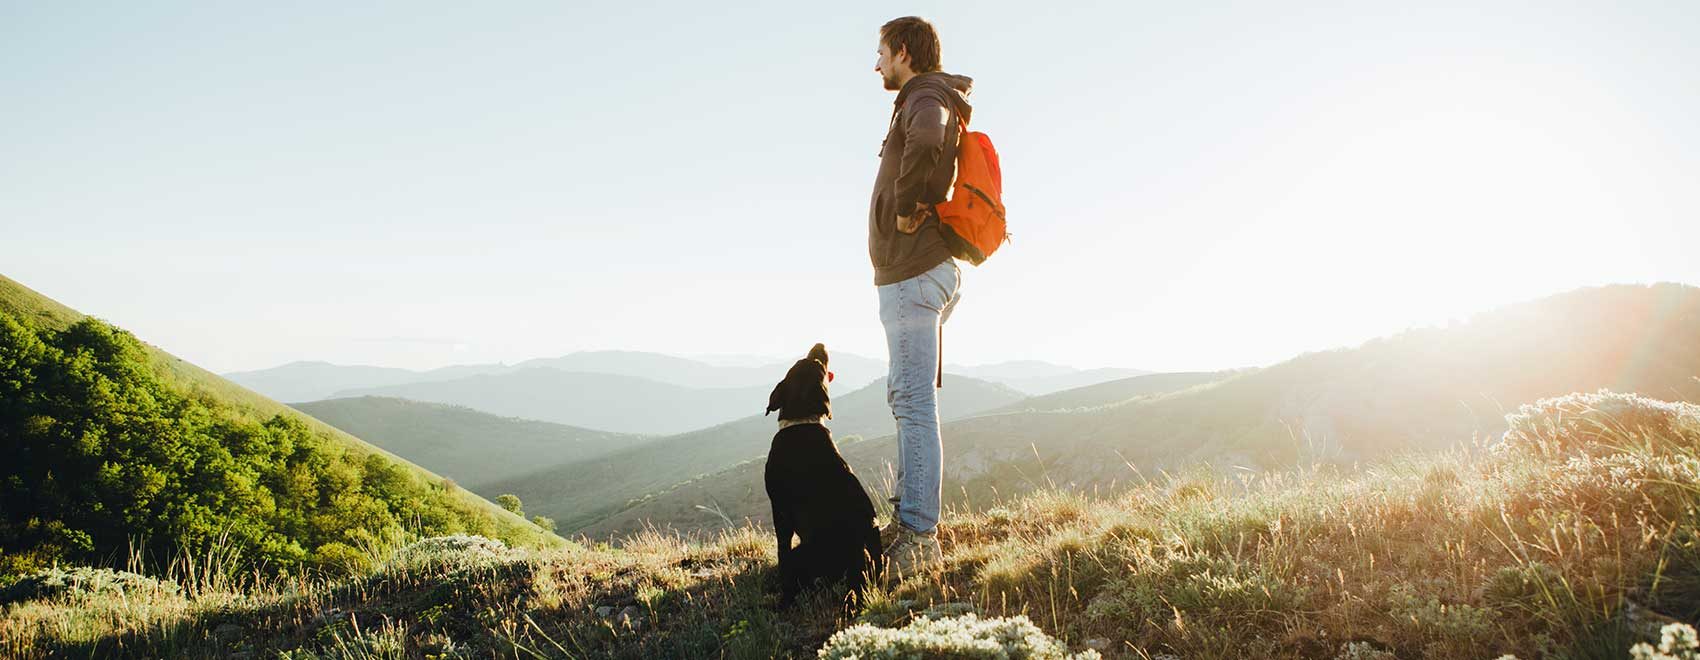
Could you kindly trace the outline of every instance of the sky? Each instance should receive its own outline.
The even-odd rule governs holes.
[[[960,364],[1036,359],[1075,366],[1185,370],[1261,366],[1588,285],[1700,280],[1700,82],[1700,3],[1541,3],[1117,3],[867,2],[822,9],[790,3],[29,3],[0,0],[0,273],[213,371],[255,370],[301,359],[422,369],[617,348],[681,354],[800,355],[812,343],[883,359],[885,348],[866,248],[868,202],[892,98],[874,70],[879,24],[917,14],[938,27],[945,70],[975,77],[974,124],[998,145],[1013,240],[981,267],[964,265],[963,300],[945,328],[945,359]]]

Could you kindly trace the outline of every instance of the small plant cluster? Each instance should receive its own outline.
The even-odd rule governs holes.
[[[130,572],[105,568],[78,567],[64,568],[55,566],[26,575],[0,591],[0,605],[60,597],[71,598],[148,594],[178,594],[183,590],[177,583],[168,580],[164,581]]]
[[[523,551],[510,548],[500,540],[474,535],[457,534],[422,539],[402,547],[382,567],[381,572],[408,572],[420,570],[440,570],[451,571],[490,566],[496,564],[523,559],[525,555]]]
[[[1627,450],[1633,446],[1661,453],[1700,446],[1700,407],[1690,403],[1661,401],[1633,394],[1602,390],[1593,394],[1577,393],[1522,405],[1517,412],[1507,416],[1510,428],[1494,449],[1501,453],[1517,451],[1536,456],[1562,456],[1581,449]]]
[[[818,658],[830,660],[846,660],[913,657],[1060,660],[1101,658],[1097,651],[1089,649],[1078,654],[1070,654],[1066,645],[1044,633],[1024,615],[981,619],[974,612],[958,617],[934,619],[923,615],[902,629],[881,628],[867,624],[858,624],[835,633],[819,651]]]
[[[1670,623],[1661,628],[1661,640],[1656,648],[1648,642],[1638,643],[1629,649],[1633,660],[1700,660],[1700,638],[1692,626],[1682,623]]]
[[[1355,641],[1344,644],[1334,660],[1396,660],[1396,656],[1392,653],[1379,648],[1369,642]]]

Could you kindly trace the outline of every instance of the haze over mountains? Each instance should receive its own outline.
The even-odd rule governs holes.
[[[357,365],[336,365],[324,362],[297,362],[261,370],[228,373],[225,377],[282,401],[306,401],[372,394],[385,387],[461,380],[481,376],[510,374],[539,367],[567,372],[620,376],[693,389],[729,389],[771,385],[789,368],[789,361],[769,357],[756,364],[719,364],[651,352],[607,350],[578,352],[559,357],[530,359],[513,365],[497,364],[457,365],[422,371]],[[834,370],[848,382],[857,383],[884,376],[884,362],[850,354],[835,357]]]
[[[795,360],[746,356],[702,360],[638,351],[585,351],[554,358],[531,359],[514,365],[460,365],[424,371],[364,366],[342,366],[319,362],[297,362],[266,370],[231,373],[227,377],[281,401],[299,402],[362,396],[379,396],[464,406],[502,416],[520,417],[619,433],[661,435],[688,432],[736,419],[760,407],[766,394]],[[946,365],[947,390],[953,376],[962,375],[1007,386],[1025,395],[1040,394],[1147,373],[1136,369],[1101,368],[1085,370],[1035,361],[1016,361],[967,367]],[[839,390],[848,391],[885,378],[885,362],[847,353],[833,353],[832,366]],[[668,406],[652,406],[653,401],[669,401]]]
[[[749,412],[761,410],[772,384],[729,388],[699,389],[630,376],[557,370],[545,367],[529,367],[506,373],[477,375],[451,380],[339,391],[338,396],[382,396],[465,406],[498,415],[540,420],[614,432],[640,434],[673,434],[706,427]]]
[[[784,375],[795,357],[739,355],[684,357],[641,351],[604,350],[575,352],[561,357],[531,359],[513,365],[497,364],[457,365],[422,371],[395,368],[302,361],[259,370],[225,373],[224,377],[280,401],[306,401],[357,395],[363,390],[415,383],[438,382],[480,375],[503,374],[539,366],[564,371],[628,376],[691,388],[711,389],[771,385]],[[1031,396],[1148,373],[1140,369],[1108,368],[1081,369],[1039,361],[1024,360],[969,366],[947,363],[946,372],[1004,384]],[[832,368],[840,385],[858,388],[886,375],[886,361],[843,352],[832,352]]]

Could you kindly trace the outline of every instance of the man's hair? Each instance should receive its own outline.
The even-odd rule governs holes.
[[[902,50],[906,49],[911,59],[911,69],[916,73],[925,73],[940,70],[940,41],[934,27],[924,19],[913,16],[906,16],[889,21],[880,28],[880,38],[894,56]]]

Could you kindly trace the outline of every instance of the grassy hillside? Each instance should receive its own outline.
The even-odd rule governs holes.
[[[710,474],[765,454],[777,429],[775,419],[758,414],[713,427],[662,439],[595,460],[554,466],[490,485],[490,489],[519,495],[530,511],[554,518],[563,532],[578,530],[628,506],[629,502],[705,474]],[[832,425],[838,438],[891,433],[895,426],[885,399],[883,381],[835,398]],[[941,391],[940,416],[950,420],[1020,400],[1021,394],[1004,386],[947,374],[947,386]],[[751,402],[757,410],[766,404],[767,391]]]
[[[1142,385],[1139,378],[1101,386],[1111,389],[1139,386],[1147,394],[1090,408],[1073,405],[1094,399],[1091,389],[1016,402],[1006,412],[953,421],[943,425],[945,500],[960,505],[1054,486],[1088,490],[1159,477],[1161,472],[1206,463],[1227,473],[1254,473],[1297,466],[1328,465],[1344,467],[1414,451],[1443,449],[1475,437],[1498,437],[1509,403],[1603,388],[1700,403],[1700,289],[1676,284],[1590,288],[1500,308],[1451,327],[1414,330],[1352,348],[1304,355],[1263,369],[1242,372],[1197,385],[1187,376],[1161,376],[1177,390],[1152,394],[1164,380]],[[766,520],[768,505],[761,491],[761,463],[738,466],[653,498],[591,531],[631,531],[647,521],[682,529],[725,527],[724,518]],[[888,435],[840,447],[868,488],[886,493],[896,440]]]
[[[987,412],[1003,413],[1012,412],[1043,412],[1066,411],[1085,408],[1097,408],[1111,404],[1121,404],[1140,397],[1173,392],[1221,380],[1231,376],[1236,372],[1178,372],[1140,375],[1029,397]]]
[[[0,449],[9,459],[0,466],[0,573],[58,561],[81,561],[133,551],[162,556],[220,541],[273,569],[338,565],[354,547],[401,535],[475,531],[526,545],[562,543],[560,539],[420,468],[302,414],[232,384],[95,319],[89,318],[0,276]]]
[[[959,373],[984,380],[1001,383],[1031,395],[1043,395],[1153,373],[1145,370],[1121,368],[1098,368],[1082,370],[1038,361],[1013,361],[993,364],[956,368]]]
[[[503,492],[487,489],[491,483],[534,471],[536,466],[591,460],[650,441],[653,437],[600,431],[546,422],[493,415],[461,406],[383,397],[357,397],[290,404],[293,407],[455,480],[461,486],[492,500]]]
[[[1286,470],[1235,479],[1192,470],[1095,498],[1058,490],[989,503],[979,514],[949,510],[941,523],[945,570],[873,591],[866,607],[843,615],[827,597],[777,612],[773,541],[763,528],[740,528],[697,540],[645,534],[626,547],[514,553],[462,543],[350,580],[249,584],[153,584],[139,580],[49,591],[36,582],[0,591],[0,653],[8,657],[87,656],[161,657],[404,657],[811,657],[830,640],[832,653],[876,651],[854,643],[927,617],[1024,616],[1074,651],[1096,651],[1110,658],[1500,658],[1625,658],[1632,643],[1658,640],[1660,625],[1700,616],[1700,422],[1697,406],[1605,393],[1546,400],[1517,410],[1504,443],[1372,463],[1354,474],[1325,469]]]

